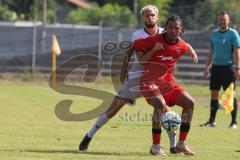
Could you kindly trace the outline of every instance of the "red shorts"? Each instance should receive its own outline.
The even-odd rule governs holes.
[[[182,88],[177,84],[173,81],[174,82],[170,82],[164,81],[166,82],[161,81],[153,82],[154,81],[148,82],[144,81],[146,82],[141,82],[140,89],[143,95],[149,104],[154,96],[155,98],[157,95],[161,95],[164,97],[165,101],[168,106],[174,106],[176,103],[177,96],[181,93],[185,92],[184,91],[184,89]]]

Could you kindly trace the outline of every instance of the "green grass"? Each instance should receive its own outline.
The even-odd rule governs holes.
[[[0,81],[0,99],[1,103],[0,108],[0,160],[10,160],[14,159],[21,160],[78,160],[82,159],[87,160],[109,160],[118,159],[125,160],[140,159],[144,160],[149,159],[159,159],[161,158],[149,155],[149,148],[151,144],[151,122],[149,117],[152,111],[152,107],[146,104],[143,98],[139,99],[134,107],[126,106],[105,126],[97,133],[89,147],[89,151],[83,153],[78,151],[78,146],[80,141],[94,122],[95,120],[76,122],[67,122],[59,120],[55,115],[54,110],[56,104],[63,99],[73,99],[74,101],[71,111],[76,112],[90,110],[101,102],[92,98],[60,94],[50,89],[46,83],[31,83]],[[207,120],[209,113],[209,92],[207,86],[189,85],[183,85],[196,99],[196,103],[191,131],[187,141],[189,145],[197,154],[192,157],[186,157],[182,155],[170,155],[168,150],[169,146],[168,138],[165,132],[163,132],[162,139],[163,146],[168,155],[168,159],[180,159],[213,160],[240,159],[240,152],[236,152],[240,147],[240,130],[234,130],[226,129],[230,121],[230,114],[225,114],[221,109],[218,113],[217,118],[217,128],[200,128],[199,125]],[[94,85],[87,84],[88,86],[113,92],[110,84],[99,83]],[[179,107],[174,107],[175,111],[180,112]],[[239,115],[238,121],[240,121]]]

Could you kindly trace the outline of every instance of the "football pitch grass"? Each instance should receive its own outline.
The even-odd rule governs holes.
[[[87,97],[64,95],[54,91],[45,83],[31,83],[0,81],[0,99],[1,103],[0,108],[0,160],[68,160],[111,160],[115,159],[128,160],[139,159],[137,160],[163,159],[160,157],[154,157],[149,154],[149,150],[151,143],[151,119],[152,107],[148,105],[143,98],[139,99],[135,106],[126,106],[97,133],[91,143],[87,152],[82,152],[78,151],[78,144],[95,121],[95,120],[72,122],[63,121],[57,118],[54,111],[55,105],[60,101],[64,99],[71,99],[75,100],[70,110],[75,113],[88,111],[97,106],[102,101]],[[216,122],[216,128],[202,128],[198,126],[203,123],[208,119],[209,113],[209,92],[207,86],[188,85],[184,85],[187,91],[196,99],[196,103],[192,125],[187,142],[192,150],[196,152],[196,155],[192,157],[187,157],[183,155],[175,155],[169,154],[169,141],[165,131],[163,131],[162,138],[162,145],[168,156],[166,159],[177,160],[189,159],[204,160],[240,160],[240,129],[234,130],[227,128],[230,122],[230,114],[226,114],[222,109],[218,111]],[[95,85],[96,88],[114,92],[111,88],[111,84],[104,84]],[[172,109],[180,113],[180,108],[176,106]],[[240,116],[238,116],[238,122],[240,122]]]

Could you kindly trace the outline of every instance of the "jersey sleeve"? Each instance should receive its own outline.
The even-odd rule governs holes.
[[[135,32],[132,34],[131,41],[134,42],[137,38],[138,40],[137,36],[137,32]]]
[[[134,50],[137,51],[141,51],[146,52],[153,48],[153,44],[155,44],[154,42],[154,38],[152,37],[147,37],[149,38],[139,39],[135,40],[133,44]]]
[[[182,43],[183,53],[187,53],[185,52],[189,51],[189,47],[188,43],[183,40],[182,39]]]
[[[183,39],[179,37],[180,43],[182,50],[183,53],[187,53],[185,52],[189,51],[190,48],[189,47],[190,44],[189,44],[183,40]]]
[[[240,37],[237,31],[233,32],[233,42],[232,43],[234,48],[240,48]]]
[[[190,44],[189,44],[185,42],[184,47],[185,51],[189,51],[190,48],[189,47]]]

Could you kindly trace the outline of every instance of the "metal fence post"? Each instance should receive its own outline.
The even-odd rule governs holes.
[[[98,42],[98,57],[101,61],[102,59],[102,21],[99,21],[99,27]],[[101,76],[101,70],[99,73],[99,76]]]
[[[36,39],[37,35],[36,34],[37,32],[36,23],[34,19],[33,26],[33,39],[32,54],[32,75],[34,75],[36,66]]]

